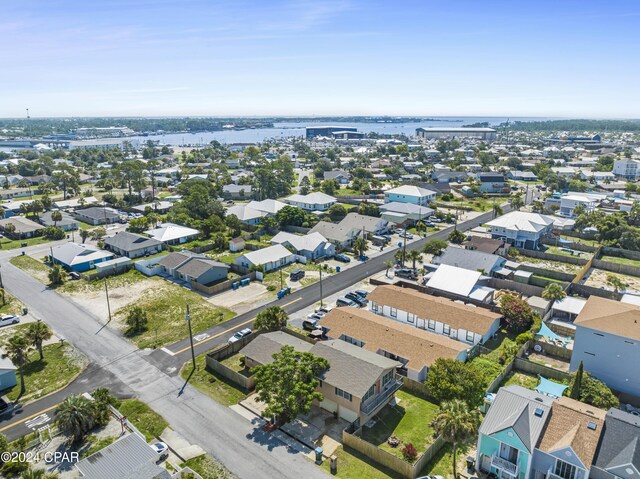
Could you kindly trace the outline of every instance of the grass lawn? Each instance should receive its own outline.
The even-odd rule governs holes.
[[[359,191],[349,188],[339,188],[341,189],[337,190],[333,196],[337,197],[346,196],[354,196],[363,195],[363,193]]]
[[[105,290],[105,279],[99,279],[92,281],[81,280],[71,281],[72,280],[67,281],[62,285],[57,287],[57,291],[65,293],[76,293],[84,291],[93,292]],[[127,286],[148,278],[134,268],[122,274],[108,277],[107,282],[110,289]]]
[[[162,434],[164,430],[168,425],[167,421],[143,402],[136,399],[127,399],[121,401],[116,407],[127,419],[132,424],[145,436],[147,441],[151,441]]]
[[[312,272],[319,272],[319,264],[309,263],[305,264],[299,263],[294,263],[278,270],[267,273],[265,273],[262,282],[264,286],[268,287],[271,285],[275,286],[277,292],[280,288],[280,271],[282,271],[282,278],[286,288],[287,284],[286,281],[292,271],[301,270]],[[310,276],[306,276],[299,281],[293,283],[293,288],[305,287],[319,281],[319,275],[315,275]],[[332,267],[322,271],[323,279],[335,273],[335,271]]]
[[[171,252],[167,250],[162,251],[152,255],[139,257],[132,260],[134,262],[162,257],[167,255]]]
[[[367,457],[352,449],[341,446],[334,452],[337,457],[337,474],[334,476],[343,479],[401,479],[403,476],[391,470],[379,465]],[[330,461],[325,460],[321,466],[330,475]]]
[[[492,339],[486,342],[483,346],[488,349],[493,350],[489,353],[480,355],[479,357],[498,363],[501,354],[504,347],[511,344],[515,344],[516,335],[502,328],[495,339]]]
[[[515,371],[513,371],[506,376],[504,381],[501,383],[500,387],[512,385],[519,385],[525,388],[534,390],[540,381],[536,375]]]
[[[230,479],[236,477],[220,463],[215,460],[208,455],[205,454],[191,459],[181,464],[180,467],[188,467],[197,473],[204,479]]]
[[[558,283],[562,284],[563,282],[563,281],[552,278],[549,278],[544,276],[536,275],[532,275],[532,277],[537,278],[541,280],[545,281],[549,283]]]
[[[114,316],[123,321],[131,309],[136,306],[140,307],[146,312],[148,321],[146,329],[141,333],[127,334],[130,340],[140,348],[147,348],[158,347],[175,342],[187,336],[188,330],[185,319],[187,303],[190,308],[191,324],[194,334],[216,325],[235,316],[234,312],[228,309],[214,306],[205,300],[201,295],[186,288],[168,282],[159,278],[153,278],[157,283],[157,287],[149,288],[145,290],[138,296],[137,301],[117,311]],[[126,274],[121,275],[113,278],[114,282]],[[110,287],[115,287],[110,278],[109,283]]]
[[[98,226],[93,225],[77,220],[76,221],[78,225],[79,229],[84,230],[90,230],[95,228]]]
[[[28,246],[43,244],[49,242],[50,240],[42,236],[37,237],[19,240],[11,240],[5,237],[0,239],[0,249],[14,249],[22,247],[23,242]]]
[[[19,255],[10,259],[10,263],[20,269],[21,269],[39,281],[48,284],[48,275],[50,268],[42,262],[28,255]]]
[[[594,239],[585,239],[568,236],[561,236],[561,238],[567,240],[572,241],[576,243],[580,243],[591,246],[596,247],[599,245],[598,241]]]
[[[627,265],[638,267],[640,267],[640,260],[635,260],[622,257],[608,256],[602,256],[601,260],[615,263]]]
[[[453,453],[451,444],[445,444],[432,460],[426,465],[420,473],[420,475],[438,475],[447,478],[453,477]],[[466,469],[466,457],[475,450],[477,439],[476,438],[458,446],[456,461],[458,474]]]
[[[117,438],[116,436],[112,436],[104,437],[99,439],[94,435],[89,435],[84,441],[89,447],[82,452],[81,457],[83,458],[93,454],[106,447],[112,444]]]
[[[5,291],[4,294],[4,298],[5,304],[0,307],[0,315],[11,314],[15,314],[19,316],[22,315],[23,304],[18,300],[14,297]]]
[[[29,361],[24,367],[25,383],[26,391],[20,400],[25,401],[38,399],[62,388],[78,376],[86,366],[86,359],[70,345],[66,344],[62,346],[58,343],[48,345],[43,347],[44,359],[40,361],[38,351],[32,351],[29,355]],[[17,377],[18,385],[6,395],[12,401],[18,397],[20,389],[20,378]]]
[[[485,386],[489,386],[493,380],[497,377],[504,367],[504,366],[494,361],[487,359],[483,356],[475,357],[471,362],[482,374]]]
[[[402,390],[395,393],[400,402],[395,407],[388,406],[378,415],[376,425],[371,428],[363,427],[362,438],[384,450],[402,458],[402,446],[407,443],[413,443],[419,454],[423,453],[434,440],[434,432],[431,426],[431,421],[438,409],[437,405]],[[388,437],[394,435],[402,442],[400,446],[393,448],[386,443]]]
[[[221,361],[221,363],[233,370],[239,372],[248,376],[249,374],[248,370],[246,370],[242,360],[241,359],[245,356],[239,353],[235,354]]]
[[[186,362],[181,371],[181,377],[186,380],[189,378],[189,383],[205,394],[221,404],[228,406],[236,404],[246,396],[245,392],[237,385],[225,378],[209,371],[205,369],[206,363],[204,354],[196,358],[197,370],[192,374],[192,362]]]
[[[570,257],[576,257],[580,258],[589,259],[592,255],[591,253],[576,251],[578,250],[572,250],[568,248],[553,246],[548,246],[545,252],[551,254]]]

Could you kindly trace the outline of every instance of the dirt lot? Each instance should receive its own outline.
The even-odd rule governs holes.
[[[235,290],[229,290],[213,296],[207,299],[210,304],[230,309],[238,314],[242,314],[262,304],[273,300],[273,295],[267,291],[266,287],[259,282],[253,282],[249,285]]]
[[[525,256],[518,256],[518,262],[540,268],[552,270],[559,271],[571,274],[576,274],[581,270],[581,266],[572,264],[555,261],[551,261],[538,259]]]
[[[616,273],[612,273],[597,269],[592,269],[588,274],[588,278],[584,283],[585,285],[600,288],[604,287],[606,289],[611,290],[612,288],[606,284],[606,278],[608,274],[613,274],[627,284],[628,284],[627,291],[631,291],[640,292],[640,278]]]

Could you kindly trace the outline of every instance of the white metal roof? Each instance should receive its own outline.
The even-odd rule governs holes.
[[[429,280],[426,285],[431,288],[452,293],[463,296],[469,296],[481,276],[480,272],[448,265],[440,265]]]
[[[286,258],[293,254],[283,246],[279,244],[247,253],[243,257],[247,259],[251,263],[255,265],[260,265]]]
[[[520,211],[513,211],[497,218],[487,223],[487,226],[504,228],[508,230],[513,230],[531,232],[539,232],[555,222],[553,217],[536,213],[532,213]]]
[[[198,230],[170,223],[165,223],[158,228],[144,232],[157,240],[165,242],[174,240],[199,234]]]
[[[436,195],[436,192],[427,189],[412,185],[403,185],[389,190],[385,193],[391,193],[391,194],[411,196],[420,197],[425,197],[432,196]]]

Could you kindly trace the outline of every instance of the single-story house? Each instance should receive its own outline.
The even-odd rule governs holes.
[[[433,257],[432,264],[440,265],[444,264],[481,272],[488,276],[493,276],[494,273],[503,267],[507,260],[501,256],[453,246],[449,245],[444,251],[442,255]]]
[[[92,205],[100,203],[98,199],[92,196],[81,198],[81,197],[65,200],[55,201],[54,205],[56,208],[64,210],[80,208],[84,206]]]
[[[402,323],[407,323],[419,329],[446,336],[454,340],[471,345],[487,342],[500,328],[501,315],[480,307],[473,307],[444,298],[425,294],[410,288],[403,288],[391,285],[379,286],[368,296],[370,308],[372,312]]]
[[[247,205],[244,204],[240,205],[234,205],[227,209],[226,216],[234,215],[243,223],[250,225],[255,225],[260,223],[263,217],[268,216],[268,213],[255,209]]]
[[[22,197],[30,196],[33,192],[28,188],[11,188],[7,189],[0,189],[0,199],[4,200]]]
[[[145,231],[144,233],[157,240],[169,245],[182,244],[196,239],[200,233],[198,230],[191,228],[171,223],[165,223],[154,229]]]
[[[325,335],[332,339],[338,339],[363,348],[374,353],[397,360],[401,363],[400,373],[415,381],[422,382],[426,380],[429,367],[439,358],[456,359],[465,362],[468,346],[462,343],[408,324],[404,324],[381,316],[372,312],[352,307],[335,308],[319,321],[318,325],[325,331]]]
[[[288,204],[307,211],[327,211],[331,206],[337,202],[336,198],[321,192],[313,192],[306,195],[294,194],[284,199],[284,202]]]
[[[246,185],[228,184],[223,186],[222,192],[225,199],[250,199],[252,196],[252,185]]]
[[[320,234],[336,246],[343,249],[350,249],[354,241],[357,237],[362,235],[362,230],[352,228],[346,225],[332,223],[324,221],[319,221],[308,233],[318,233]]]
[[[160,252],[163,248],[163,243],[153,238],[146,237],[138,234],[127,232],[120,232],[113,236],[105,238],[104,242],[107,249],[119,255],[131,258],[135,258]]]
[[[321,258],[330,257],[334,256],[336,252],[335,246],[331,243],[319,233],[311,233],[304,235],[298,235],[282,231],[271,239],[271,244],[280,244],[286,247],[293,248],[297,254],[303,256],[309,260],[313,260]]]
[[[493,254],[500,254],[503,250],[505,246],[505,242],[502,240],[495,239],[478,236],[471,236],[468,240],[463,243],[464,247],[469,250],[479,251],[484,253]]]
[[[299,351],[307,352],[327,360],[330,367],[319,375],[320,383],[318,390],[325,398],[316,405],[349,422],[353,422],[359,419],[361,424],[365,424],[392,400],[395,392],[403,385],[395,370],[403,365],[399,362],[359,347],[341,340],[330,340],[312,344],[281,331],[259,335],[240,351],[245,357],[245,364],[248,368],[271,363],[273,354],[281,350],[283,346],[288,345]]]
[[[157,264],[161,266],[163,271],[175,279],[206,285],[226,279],[230,268],[228,264],[213,260],[206,256],[185,251],[171,253],[159,259]]]
[[[52,248],[52,259],[53,263],[62,265],[67,270],[79,272],[87,271],[94,268],[96,263],[104,262],[115,257],[113,253],[98,249],[90,245],[69,242]]]
[[[65,212],[61,212],[62,216],[62,220],[55,222],[52,218],[52,213],[50,210],[39,215],[39,221],[45,226],[57,226],[65,231],[69,231],[78,230],[79,227],[78,223],[72,216]]]
[[[491,303],[495,290],[483,284],[484,280],[489,278],[483,276],[480,272],[448,265],[441,265],[432,273],[430,273],[425,286],[434,293],[462,299],[469,298],[486,303]]]
[[[6,236],[15,239],[22,239],[31,238],[44,229],[44,226],[25,217],[19,216],[13,216],[11,217],[0,220],[0,228]],[[13,226],[8,228],[8,225],[12,225]],[[14,231],[10,231],[12,227]]]
[[[406,223],[413,224],[417,221],[423,221],[434,213],[433,209],[423,206],[411,203],[395,202],[390,203],[386,203],[380,206],[381,218],[386,220],[391,223],[400,225]]]
[[[0,350],[0,395],[17,385],[17,381],[16,377],[17,367],[13,363],[9,357],[5,356],[4,351]]]
[[[110,224],[118,222],[120,219],[120,214],[115,209],[108,207],[90,207],[88,208],[75,210],[73,213],[74,217],[81,221],[95,226],[105,224]]]
[[[140,205],[135,206],[132,208],[143,213],[145,212],[147,208],[150,208],[152,211],[163,214],[167,212],[174,204],[173,202],[164,200],[162,201],[157,201]]]
[[[507,176],[509,179],[523,181],[537,181],[538,179],[537,175],[531,171],[510,170],[512,171],[507,172]]]
[[[325,171],[323,174],[323,180],[335,179],[340,184],[348,184],[351,177],[349,173],[345,171],[341,170],[335,170],[333,171]]]
[[[262,267],[265,273],[295,262],[297,257],[281,244],[277,244],[259,250],[248,252],[234,259],[234,263],[242,267],[249,269],[252,267]]]
[[[357,213],[348,213],[340,222],[339,224],[347,228],[365,232],[365,234],[374,235],[378,235],[388,233],[389,228],[387,219],[364,215]]]

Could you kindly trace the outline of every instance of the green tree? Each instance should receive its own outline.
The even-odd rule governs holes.
[[[149,230],[150,226],[150,221],[148,217],[144,216],[139,218],[134,218],[130,220],[127,227],[127,231],[134,233],[141,233],[147,230]]]
[[[28,356],[31,346],[30,342],[22,333],[17,333],[11,336],[5,345],[5,352],[14,364],[17,365],[20,378],[20,391],[19,396],[22,396],[26,390],[24,378],[24,366],[28,361]]]
[[[324,193],[330,195],[335,195],[335,194],[340,188],[340,186],[336,179],[329,179],[328,180],[324,180],[321,184],[321,188]]]
[[[367,250],[368,246],[368,242],[365,237],[361,236],[360,236],[354,240],[353,245],[353,249],[357,256],[360,257],[364,256]]]
[[[94,412],[92,401],[81,395],[71,395],[64,400],[56,410],[57,423],[60,430],[73,438],[73,442],[77,442],[84,437],[86,433],[92,429],[95,423],[93,414]]]
[[[422,254],[417,250],[410,250],[407,254],[407,259],[411,261],[412,261],[412,265],[413,269],[416,269],[416,262],[422,260]]]
[[[41,321],[37,321],[28,325],[26,332],[26,337],[30,342],[38,351],[40,357],[40,361],[44,359],[43,350],[43,342],[46,341],[52,337],[52,332],[48,325]]]
[[[90,234],[91,238],[95,241],[99,241],[100,240],[105,236],[106,236],[106,231],[104,227],[98,227],[91,230],[90,229]]]
[[[319,401],[324,399],[323,394],[316,390],[319,384],[318,376],[330,366],[327,360],[307,352],[296,351],[292,346],[283,346],[281,350],[273,355],[273,361],[268,364],[257,366],[251,371],[255,373],[256,384],[255,388],[258,394],[259,400],[267,405],[265,412],[266,417],[274,417],[284,423],[296,418],[300,414],[309,412],[314,400]]]
[[[566,293],[560,284],[552,282],[547,285],[543,291],[542,296],[545,300],[550,301],[560,300],[566,297]]]
[[[51,285],[60,285],[64,283],[66,275],[66,273],[62,267],[58,264],[54,264],[51,268],[48,273],[48,278]]]
[[[606,277],[606,284],[614,289],[615,292],[620,292],[618,291],[625,290],[628,286],[628,284],[614,274],[608,273]]]
[[[607,385],[603,382],[585,372],[583,375],[580,390],[580,401],[602,409],[618,408],[620,404],[618,399]]]
[[[476,408],[471,408],[462,400],[454,399],[454,400],[443,402],[435,416],[432,423],[435,433],[442,436],[445,441],[452,444],[452,457],[453,477],[457,479],[457,451],[459,444],[469,440],[475,436],[482,420],[479,412]]]
[[[584,373],[583,361],[580,361],[579,366],[573,379],[570,391],[569,397],[576,400],[580,400],[581,394],[581,390]]]
[[[380,217],[380,211],[379,206],[374,203],[370,203],[366,201],[364,201],[359,204],[357,211],[360,214],[367,216]]]
[[[440,402],[458,399],[462,400],[472,407],[477,407],[481,405],[485,394],[486,385],[483,377],[480,371],[471,363],[463,363],[453,359],[443,358],[439,358],[432,364],[427,377],[426,386],[430,395]]]
[[[448,244],[445,240],[433,239],[426,242],[422,250],[423,253],[432,255],[437,256],[441,255],[446,248],[447,248]]]
[[[385,274],[386,277],[388,277],[389,270],[393,267],[394,263],[391,261],[385,261],[384,265],[386,269]]]
[[[300,182],[300,194],[302,195],[306,195],[310,193],[311,191],[311,184],[308,176],[304,176]]]
[[[460,244],[465,241],[466,237],[464,233],[456,229],[455,229],[448,235],[448,240],[452,243],[456,244]]]
[[[128,333],[132,334],[136,334],[145,331],[147,327],[148,321],[147,314],[145,310],[138,306],[133,306],[129,311],[126,318],[126,323],[129,327]]]
[[[286,325],[289,318],[284,309],[278,306],[272,306],[258,313],[254,322],[254,327],[261,331],[277,331],[283,329]]]
[[[58,226],[57,225],[57,222],[61,221],[63,219],[62,214],[60,211],[53,211],[51,214],[51,219],[54,223],[54,227]]]
[[[81,238],[82,238],[82,243],[84,244],[86,240],[90,235],[89,231],[85,229],[80,229],[79,233]]]
[[[503,214],[503,210],[501,206],[501,205],[496,202],[494,202],[492,207],[493,217],[494,218],[495,218],[502,215]]]
[[[336,203],[329,208],[328,213],[332,221],[337,221],[342,220],[347,214],[347,210],[342,204]]]
[[[524,200],[522,199],[522,195],[519,193],[512,195],[511,202],[511,206],[514,210],[518,210],[524,206]]]
[[[528,303],[514,294],[506,293],[500,297],[500,308],[509,329],[515,332],[521,332],[527,330],[533,322],[536,315]]]

